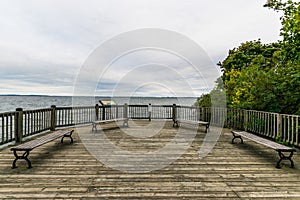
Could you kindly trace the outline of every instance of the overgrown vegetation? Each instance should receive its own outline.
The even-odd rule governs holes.
[[[226,94],[226,99],[227,107],[234,108],[247,109],[292,114],[300,114],[300,2],[295,2],[291,0],[283,2],[280,0],[269,0],[264,6],[278,12],[282,12],[281,22],[282,26],[279,34],[284,38],[280,41],[269,44],[263,44],[260,40],[248,41],[229,51],[227,58],[218,64],[223,72],[222,76],[218,79],[216,88],[209,94],[202,95],[198,100],[199,106],[212,106],[211,99],[217,99],[215,95]]]

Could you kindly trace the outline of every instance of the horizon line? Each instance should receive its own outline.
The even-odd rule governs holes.
[[[106,95],[100,96],[89,96],[85,95],[81,96],[63,95],[56,95],[38,94],[0,94],[0,96],[29,96],[46,97],[98,97],[115,98],[148,98],[197,98],[199,97],[191,96],[127,96],[123,95],[117,96],[110,96]]]

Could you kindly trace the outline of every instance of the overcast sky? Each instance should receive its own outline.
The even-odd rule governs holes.
[[[274,42],[280,39],[279,34],[281,25],[279,20],[280,14],[263,6],[267,0],[144,0],[45,0],[41,1],[19,0],[0,0],[0,94],[34,94],[57,95],[73,95],[78,73],[83,73],[84,67],[91,54],[105,42],[123,33],[137,29],[150,28],[169,30],[185,36],[199,45],[210,59],[216,69],[216,63],[226,58],[229,49],[236,47],[243,42],[260,39],[264,43]],[[80,90],[81,95],[125,95],[148,96],[196,96],[208,91],[210,87],[205,87],[201,81],[197,83],[198,78],[187,62],[177,56],[171,56],[170,52],[145,50],[141,52],[136,52],[120,58],[100,77],[92,83],[94,88],[94,92]],[[92,72],[88,71],[84,76],[89,77]],[[190,87],[191,92],[185,88]],[[112,94],[112,90],[118,91]]]

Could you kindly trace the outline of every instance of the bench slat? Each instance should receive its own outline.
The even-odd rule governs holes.
[[[37,147],[49,142],[65,135],[66,134],[70,133],[72,131],[66,130],[61,130],[50,134],[40,137],[30,141],[24,143],[11,148],[12,152],[14,150],[31,150]]]
[[[92,124],[92,131],[97,131],[97,126],[98,124],[109,123],[113,122],[124,121],[123,126],[127,126],[128,128],[128,118],[117,118],[115,119],[99,120],[93,121]]]
[[[102,123],[107,123],[112,122],[123,121],[127,119],[125,118],[118,118],[116,119],[102,120],[93,121],[93,123],[99,124]]]
[[[186,120],[177,120],[178,122],[187,123],[194,124],[198,124],[209,125],[209,122],[202,121],[198,121]]]
[[[279,144],[273,141],[263,138],[247,132],[241,131],[242,132],[232,131],[233,132],[236,134],[258,143],[264,145],[273,149],[278,150],[289,151],[294,150],[293,148],[285,146],[286,145]]]
[[[196,124],[204,125],[206,127],[205,132],[206,134],[208,131],[210,123],[209,122],[201,121],[186,120],[178,119],[179,120],[174,120],[173,127],[179,127],[179,123],[183,123]]]

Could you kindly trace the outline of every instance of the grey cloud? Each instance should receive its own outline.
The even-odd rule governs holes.
[[[228,50],[247,40],[262,38],[262,42],[270,42],[278,40],[280,27],[279,14],[262,7],[266,0],[251,1],[233,0],[223,1],[211,0],[213,1],[195,0],[186,1],[178,0],[147,0],[143,1],[135,0],[121,0],[101,1],[91,0],[86,1],[72,0],[53,1],[47,0],[42,1],[34,0],[23,1],[19,0],[4,1],[0,1],[0,24],[1,28],[0,35],[0,81],[5,84],[6,89],[1,89],[0,93],[31,93],[30,83],[38,91],[56,95],[55,88],[59,94],[72,94],[70,89],[76,80],[76,73],[79,72],[85,61],[94,50],[105,41],[120,33],[136,29],[147,27],[161,28],[175,31],[187,36],[202,46],[204,50],[211,58],[213,64],[225,58]],[[164,63],[170,66],[182,75],[182,79],[171,80],[166,74],[158,74],[153,79],[165,80],[164,84],[174,87],[179,87],[177,91],[185,91],[175,82],[186,80],[195,91],[201,92],[206,91],[205,86],[201,84],[201,79],[186,62],[167,55],[161,52],[156,54],[145,52],[138,55],[124,57],[114,64],[102,79],[105,86],[101,91],[106,94],[111,93],[110,88],[116,83],[132,89],[136,84],[134,81],[118,82],[128,72],[128,68],[146,63]],[[97,75],[93,81],[90,73],[86,73],[82,82],[84,86],[81,92],[85,92],[85,88],[93,87],[97,88]],[[163,88],[157,85],[151,85],[139,90],[140,94],[147,94],[163,92]],[[203,68],[202,75],[206,77],[211,76],[205,73],[205,67],[211,64],[203,62]],[[197,56],[198,52],[191,52],[190,56]],[[146,68],[142,75],[148,74]],[[107,54],[114,53],[107,49]],[[95,66],[95,74],[99,66]],[[29,86],[21,87],[22,83]],[[109,87],[108,83],[112,83]]]

